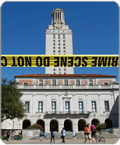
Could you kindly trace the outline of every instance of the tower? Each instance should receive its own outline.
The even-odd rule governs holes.
[[[46,55],[72,55],[73,53],[72,35],[72,32],[68,25],[65,25],[64,12],[62,9],[58,8],[57,8],[53,10],[51,14],[52,18],[52,20],[51,25],[48,26],[46,30]],[[45,69],[45,73],[48,74],[74,74],[74,70],[73,67],[54,67],[56,68],[50,67],[46,67]]]

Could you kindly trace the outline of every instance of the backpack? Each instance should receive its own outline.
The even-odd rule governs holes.
[[[9,133],[6,134],[9,135]]]
[[[55,136],[54,132],[52,132],[52,136]]]

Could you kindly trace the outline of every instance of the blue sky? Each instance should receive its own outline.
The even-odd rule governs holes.
[[[65,13],[65,23],[72,29],[73,35],[73,53],[76,54],[119,54],[118,34],[119,36],[118,29],[119,23],[118,12],[119,8],[117,4],[113,2],[5,2],[2,6],[2,48],[1,53],[4,54],[45,54],[45,33],[47,26],[51,24],[52,17],[51,16],[51,11],[55,8],[62,8]],[[8,68],[2,67],[2,78],[7,78],[13,80],[15,75],[30,74],[45,74],[45,68],[37,68],[39,67],[31,68]],[[101,74],[116,75],[118,80],[118,68],[85,68],[79,67],[81,68],[74,68],[75,74]]]

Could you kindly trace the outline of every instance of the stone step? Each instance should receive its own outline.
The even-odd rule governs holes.
[[[105,138],[117,138],[119,137],[111,133],[106,132],[102,132],[101,136],[103,136]],[[77,134],[76,138],[79,139],[84,139],[85,138],[84,133],[85,132],[81,132],[77,133]],[[72,133],[73,132],[66,132],[66,137],[64,138],[68,139],[72,139],[73,138]],[[61,139],[61,134],[57,132],[53,132],[55,133],[55,139]],[[33,140],[37,140],[41,137],[37,136],[33,138],[30,139]],[[51,138],[51,134],[49,133],[47,133],[47,139],[50,139]]]

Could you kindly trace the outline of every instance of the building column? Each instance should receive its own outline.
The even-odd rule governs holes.
[[[50,122],[48,118],[46,121],[45,119],[45,131],[46,133],[50,133]]]
[[[64,126],[64,121],[65,120],[61,119],[60,118],[59,123],[58,129],[59,127],[59,133],[61,133],[61,131]]]
[[[76,134],[78,131],[78,122],[76,118],[74,121],[73,119],[73,130]]]

